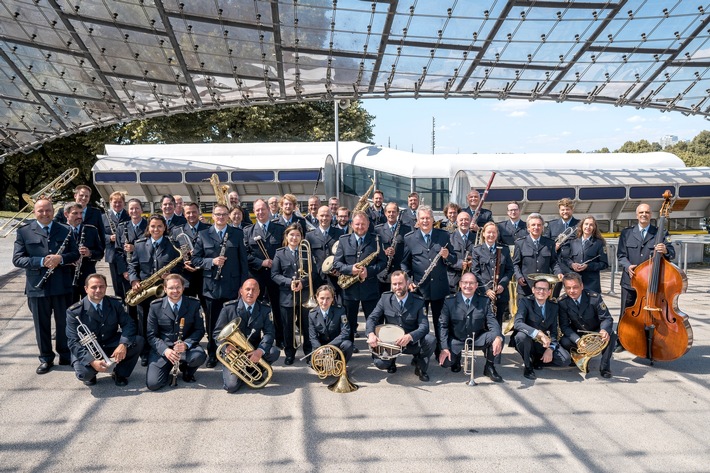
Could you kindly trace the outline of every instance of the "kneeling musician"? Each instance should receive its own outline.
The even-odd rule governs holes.
[[[391,274],[391,290],[382,294],[375,308],[367,318],[366,333],[370,347],[377,348],[380,340],[375,333],[376,326],[381,323],[391,324],[403,328],[404,334],[391,343],[402,348],[401,353],[414,355],[415,373],[421,381],[429,381],[428,368],[430,358],[436,346],[435,337],[429,333],[430,329],[428,319],[423,312],[424,302],[422,297],[412,293],[408,289],[410,282],[406,273],[398,270]],[[397,370],[395,356],[387,360],[382,359],[373,354],[374,365],[378,368],[394,374]]]
[[[464,273],[459,282],[460,292],[446,297],[442,311],[440,322],[440,342],[442,349],[439,359],[439,364],[445,368],[450,367],[452,372],[461,372],[461,360],[466,340],[470,338],[474,341],[471,349],[480,349],[484,351],[486,360],[484,375],[488,377],[495,382],[502,382],[503,380],[494,367],[494,357],[501,353],[503,345],[503,339],[500,326],[491,308],[491,301],[485,296],[476,294],[478,284],[474,273]],[[472,363],[469,368],[473,370]]]
[[[584,348],[585,342],[583,336],[590,333],[598,333],[602,340],[607,344],[602,353],[600,368],[600,375],[605,378],[611,378],[610,363],[615,344],[616,336],[613,332],[613,319],[600,294],[584,289],[582,277],[579,273],[568,273],[562,278],[566,293],[558,300],[559,310],[559,323],[563,335],[560,342],[566,350],[575,350]],[[583,372],[586,372],[586,366],[584,366]]]
[[[224,304],[216,323],[213,338],[217,340],[223,328],[236,319],[240,318],[239,329],[245,336],[254,350],[246,354],[252,363],[258,364],[262,359],[271,365],[277,361],[280,355],[280,350],[274,346],[275,332],[272,309],[267,303],[258,301],[260,293],[259,283],[256,279],[250,278],[245,281],[239,291],[240,298]],[[222,368],[224,388],[228,393],[233,393],[239,390],[245,382],[232,372],[227,366],[223,364]],[[235,348],[227,345],[225,355]]]
[[[349,339],[350,329],[345,308],[338,305],[333,305],[335,293],[332,287],[328,285],[323,285],[318,288],[315,298],[319,306],[309,311],[308,315],[309,321],[309,337],[314,351],[321,346],[326,345],[331,345],[339,348],[344,354],[346,363],[349,362],[353,352],[353,343]]]

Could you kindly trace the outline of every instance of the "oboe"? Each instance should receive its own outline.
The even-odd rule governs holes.
[[[78,286],[81,271],[81,267],[83,263],[85,256],[80,253],[80,259],[76,262],[76,266],[73,279],[73,286]],[[79,243],[78,244],[80,250],[85,243],[85,225],[82,225],[82,229],[81,231]]]
[[[228,237],[228,233],[227,228],[225,228],[223,238],[220,247],[219,257],[223,257],[225,255]],[[220,280],[222,277],[221,273],[224,266],[224,264],[221,266],[219,266],[216,274],[215,277],[216,280]]]
[[[171,370],[170,374],[171,378],[170,385],[171,387],[177,386],[177,381],[179,370],[179,365],[181,357],[182,359],[182,354],[178,354],[180,355],[180,359],[175,362]],[[176,343],[181,342],[183,338],[183,334],[185,319],[181,318],[180,320],[178,337]]]
[[[54,267],[47,270],[42,278],[39,282],[35,287],[37,289],[41,289],[46,282],[53,273],[56,267]],[[58,250],[55,254],[57,255],[61,255],[65,249],[67,244],[69,240],[72,236],[72,232],[68,231],[67,235]]]

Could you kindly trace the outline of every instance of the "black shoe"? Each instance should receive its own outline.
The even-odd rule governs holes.
[[[96,385],[97,381],[96,375],[90,379],[87,380],[83,380],[83,384],[86,386],[92,386]]]
[[[612,375],[611,370],[607,369],[601,369],[600,372],[601,376],[604,378],[608,379],[612,377]]]
[[[119,387],[126,386],[128,383],[128,378],[122,376],[115,375],[113,376],[116,387],[117,386],[121,386]]]
[[[457,373],[461,371],[461,365],[457,363],[451,366],[451,371],[455,373]]]
[[[284,364],[287,365],[293,365],[295,358],[290,356],[287,356],[285,359]]]
[[[533,369],[531,368],[525,368],[523,373],[524,377],[531,380],[535,380],[536,379],[536,375]]]
[[[353,351],[354,355],[355,353],[359,353],[359,349],[357,347],[353,346]]]
[[[68,359],[61,359],[61,357],[57,365],[67,366],[71,364],[71,361]]]
[[[53,362],[43,362],[37,367],[36,372],[38,374],[45,374],[49,372],[54,365]]]
[[[146,358],[141,358],[140,364],[142,365],[140,366],[146,367],[148,364],[148,359]]]
[[[542,370],[543,368],[543,362],[540,360],[537,361],[533,363],[533,368],[536,370]]]
[[[216,367],[217,363],[217,359],[212,357],[211,357],[207,360],[206,365],[207,368],[212,368]]]
[[[617,342],[617,343],[614,349],[614,353],[620,353],[625,351],[625,349],[622,344]]]
[[[397,369],[397,368],[396,364],[392,364],[387,368],[387,372],[391,374],[394,373],[396,373]]]
[[[183,381],[190,383],[192,383],[196,382],[196,379],[194,375],[192,374],[190,374],[186,371],[185,371],[182,376]]]
[[[488,376],[491,380],[498,383],[503,382],[503,378],[498,374],[493,364],[486,364],[484,370],[484,376]]]
[[[430,380],[430,379],[427,373],[423,372],[418,368],[416,368],[415,371],[415,375],[417,375],[418,376],[420,381],[427,382]]]

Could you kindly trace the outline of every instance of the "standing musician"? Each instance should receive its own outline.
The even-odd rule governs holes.
[[[541,370],[544,364],[553,364],[557,366],[568,366],[571,360],[570,353],[558,343],[558,304],[550,300],[551,287],[550,282],[545,279],[534,280],[533,295],[520,298],[514,324],[514,338],[516,351],[522,356],[524,364],[524,377],[532,380],[536,379],[535,369]]]
[[[354,342],[358,324],[357,316],[360,304],[366,319],[374,309],[380,296],[379,291],[378,273],[384,269],[386,264],[385,255],[382,249],[382,244],[374,233],[369,232],[369,220],[365,212],[361,211],[353,211],[352,227],[353,233],[341,236],[335,257],[334,268],[340,273],[347,276],[358,276],[358,282],[343,290],[343,304],[346,310],[350,332],[349,341]],[[370,259],[368,264],[362,266],[361,261]],[[354,347],[353,352],[358,354],[358,349]]]
[[[456,293],[459,286],[458,284],[462,274],[471,270],[472,258],[475,242],[473,233],[469,230],[471,217],[468,213],[463,211],[458,213],[456,220],[456,230],[450,236],[450,241],[452,250],[456,257],[456,263],[446,267],[450,294]]]
[[[428,319],[424,313],[424,301],[420,295],[409,292],[410,280],[405,272],[398,270],[391,274],[391,291],[383,293],[371,314],[367,317],[366,334],[369,346],[375,348],[379,340],[375,333],[376,326],[383,323],[399,326],[404,330],[405,334],[393,343],[403,348],[401,353],[414,355],[415,373],[423,383],[429,381],[428,369],[430,358],[436,345],[436,340],[430,332]],[[374,366],[391,374],[397,372],[396,359],[383,360],[373,355]]]
[[[252,223],[248,223],[243,220],[243,208],[233,207],[230,211],[229,218],[230,222],[229,223],[230,226],[241,229],[242,231],[248,226],[254,225]]]
[[[515,278],[518,282],[518,291],[520,295],[528,296],[532,294],[532,282],[528,278],[528,274],[539,273],[557,274],[561,280],[562,271],[557,259],[554,240],[542,236],[544,221],[541,215],[536,212],[528,216],[527,221],[528,235],[516,241],[512,259],[513,261]]]
[[[408,196],[408,208],[402,211],[401,219],[401,223],[411,228],[415,228],[417,221],[417,211],[419,207],[420,203],[419,194],[416,192],[411,192]]]
[[[321,206],[317,211],[318,224],[316,230],[306,233],[306,238],[310,245],[315,265],[313,280],[314,285],[318,287],[324,284],[329,284],[336,286],[337,277],[323,273],[321,268],[325,259],[333,254],[332,251],[333,245],[337,243],[343,232],[330,225],[331,219],[329,208],[326,206]]]
[[[251,275],[259,282],[261,298],[270,302],[271,307],[275,309],[279,307],[280,293],[278,285],[271,278],[271,269],[276,250],[282,246],[285,228],[281,224],[269,221],[269,209],[265,201],[259,199],[254,202],[253,207],[257,222],[253,226],[247,227],[244,231],[247,254],[248,267]],[[276,333],[276,345],[282,347],[284,342],[284,334],[280,314],[274,317]]]
[[[437,359],[440,352],[438,341],[440,337],[440,330],[439,319],[445,298],[449,293],[449,286],[446,266],[455,264],[457,259],[450,242],[449,235],[446,231],[432,228],[433,222],[433,213],[430,206],[421,206],[417,211],[417,222],[418,228],[404,236],[405,249],[401,267],[411,278],[409,290],[413,292],[418,289],[424,299],[424,304],[431,307],[432,319],[434,326],[437,346],[435,352]],[[428,272],[427,278],[423,276]]]
[[[484,242],[473,249],[472,264],[472,271],[477,280],[477,285],[481,287],[492,304],[495,304],[495,317],[498,324],[502,325],[503,317],[509,307],[509,298],[508,285],[513,275],[513,265],[508,246],[497,244],[498,236],[498,226],[492,222],[488,222],[483,227],[483,234]],[[494,280],[498,249],[500,249],[500,259],[498,269],[498,277],[497,284]]]
[[[162,215],[153,214],[149,217],[144,237],[134,242],[134,248],[131,261],[128,266],[129,280],[132,289],[138,290],[142,281],[148,279],[162,268],[179,256],[179,252],[173,245],[167,235],[167,225],[165,219]],[[139,334],[148,340],[147,328],[150,305],[155,298],[151,296],[139,303],[137,307]],[[146,366],[148,362],[149,347],[147,343],[141,355],[141,365]],[[172,268],[171,273],[179,273],[183,270],[181,263]]]
[[[501,243],[509,246],[514,245],[516,240],[527,236],[527,230],[525,222],[520,217],[520,207],[517,201],[510,201],[507,206],[507,211],[508,219],[498,223],[499,237]]]
[[[563,335],[560,342],[567,351],[580,345],[581,338],[585,333],[598,332],[608,344],[602,353],[600,368],[600,375],[605,378],[611,378],[610,363],[615,344],[616,336],[613,332],[613,319],[607,307],[599,293],[585,289],[581,275],[577,273],[566,273],[563,278],[565,293],[558,301],[559,309],[559,319],[560,329]]]
[[[669,239],[667,232],[663,230],[663,237],[664,243],[660,243],[654,246],[654,242],[658,231],[657,227],[651,224],[651,207],[647,204],[641,204],[636,208],[637,224],[622,230],[618,243],[617,256],[622,273],[621,282],[621,305],[619,322],[624,315],[626,308],[634,305],[637,295],[631,284],[631,280],[634,276],[634,271],[637,265],[651,258],[655,250],[671,262],[675,257],[675,250]],[[623,351],[623,346],[617,341],[616,352]]]
[[[328,200],[328,205],[331,215],[331,225],[336,225],[337,221],[337,212],[339,207],[340,207],[339,203],[339,199],[336,197],[330,197]]]
[[[95,273],[87,276],[85,290],[87,296],[69,308],[66,314],[66,333],[71,354],[72,362],[76,377],[87,386],[95,386],[97,373],[108,371],[105,361],[95,359],[87,347],[82,344],[78,332],[79,320],[95,335],[97,343],[110,359],[117,363],[111,375],[116,386],[125,386],[137,362],[145,340],[137,334],[136,324],[127,314],[119,297],[106,296],[107,281],[104,275]]]
[[[104,230],[102,216],[102,212],[96,208],[92,207],[88,205],[92,194],[92,191],[90,187],[86,185],[78,185],[74,190],[74,201],[82,207],[82,222],[96,227],[102,240],[104,240]],[[63,208],[59,208],[54,218],[58,223],[67,224],[64,214]]]
[[[476,294],[478,284],[476,278],[472,273],[464,273],[459,282],[460,292],[446,297],[441,316],[440,342],[442,349],[439,359],[439,364],[445,368],[450,367],[452,372],[461,372],[461,355],[467,338],[473,338],[473,349],[480,349],[484,351],[486,361],[483,374],[495,382],[503,382],[502,378],[494,367],[494,358],[501,353],[503,345],[503,338],[500,325],[493,314],[490,302],[487,297]]]
[[[122,276],[123,291],[125,300],[125,293],[130,289],[128,267],[133,253],[135,249],[134,243],[143,236],[147,227],[147,220],[142,217],[142,203],[139,199],[133,198],[128,201],[127,205],[128,213],[130,220],[126,222],[121,222],[117,228],[117,238],[116,251],[117,269]],[[132,306],[128,306],[128,312],[130,317],[137,321],[137,308]]]
[[[563,198],[558,201],[558,209],[560,218],[550,220],[544,232],[544,236],[551,239],[556,240],[558,236],[566,231],[570,228],[575,228],[579,224],[579,220],[573,216],[574,206],[574,202],[568,198]],[[556,251],[560,252],[561,245],[556,242],[555,249]],[[576,232],[571,234],[570,238],[574,238],[576,236]]]
[[[308,222],[315,227],[318,227],[319,223],[318,215],[318,211],[321,206],[320,198],[316,195],[312,195],[308,200],[308,212],[305,217]]]
[[[125,296],[126,287],[120,269],[120,259],[124,256],[117,244],[118,238],[118,225],[123,222],[130,220],[130,216],[125,209],[125,197],[123,193],[118,191],[110,194],[109,199],[110,210],[108,208],[102,217],[104,234],[105,260],[109,266],[111,279],[114,290],[114,294],[123,300]]]
[[[191,241],[193,250],[197,243],[199,233],[211,227],[207,224],[199,220],[200,214],[199,207],[195,202],[191,202],[183,206],[184,217],[188,221],[183,225],[173,227],[170,233],[173,240],[180,234],[186,234]],[[185,295],[193,297],[198,297],[202,302],[203,292],[203,273],[202,269],[193,265],[189,258],[184,262],[184,269],[183,276],[187,281],[187,286],[185,289]]]
[[[175,203],[175,210],[174,212],[176,216],[184,216],[184,200],[182,196],[178,194],[174,195]]]
[[[373,205],[367,208],[367,213],[370,220],[370,227],[374,229],[378,225],[384,223],[387,219],[385,213],[385,208],[383,207],[384,199],[384,195],[382,191],[378,189],[376,189],[373,194]]]
[[[386,205],[385,210],[386,222],[375,226],[375,232],[378,236],[385,255],[388,261],[385,268],[389,272],[380,276],[380,293],[390,290],[391,286],[387,278],[392,272],[401,268],[401,264],[404,253],[404,236],[410,232],[412,228],[398,221],[400,213],[398,205],[394,202],[391,202]],[[392,244],[396,233],[396,244]],[[389,262],[391,257],[391,263]]]
[[[173,195],[168,194],[161,196],[161,205],[162,215],[166,222],[167,229],[169,234],[173,227],[180,226],[184,225],[187,221],[184,217],[175,215],[175,199]]]
[[[151,348],[150,355],[150,362],[146,375],[146,387],[152,391],[159,390],[169,383],[169,375],[175,364],[179,363],[179,369],[183,374],[182,379],[186,382],[196,382],[195,374],[197,370],[205,361],[206,355],[199,343],[205,333],[200,303],[196,298],[183,297],[183,293],[185,281],[183,277],[177,274],[169,274],[164,279],[164,284],[166,296],[151,302],[148,318],[147,340]],[[182,338],[180,338],[180,319],[184,319],[184,326],[182,330]]]
[[[598,228],[596,219],[592,216],[587,216],[577,228],[576,237],[561,249],[559,257],[561,266],[564,273],[574,271],[580,275],[586,288],[597,293],[601,292],[600,271],[608,269],[608,259],[606,249],[606,242]]]
[[[228,194],[229,208],[232,209],[239,209],[242,216],[242,220],[245,226],[252,224],[254,224],[246,209],[241,206],[239,193],[236,191],[232,191]]]
[[[216,322],[225,303],[238,297],[239,289],[248,278],[247,253],[244,238],[244,234],[241,230],[227,225],[228,217],[228,209],[226,205],[215,204],[212,215],[215,224],[200,231],[193,254],[192,261],[193,266],[202,270],[202,293],[205,301],[206,327],[208,338],[208,355],[207,368],[213,368],[217,365],[216,350],[217,346],[213,334]]]
[[[459,205],[454,203],[448,203],[443,210],[445,217],[444,219],[437,223],[437,228],[446,230],[450,233],[454,233],[457,228],[457,218],[460,212],[461,214],[461,209]]]
[[[80,253],[80,258],[75,264],[75,268],[72,274],[73,289],[72,302],[76,302],[87,295],[84,289],[87,276],[96,272],[96,261],[98,261],[104,256],[104,242],[101,238],[98,231],[94,226],[82,223],[82,208],[80,204],[76,203],[69,203],[64,206],[64,215]],[[76,273],[76,265],[80,265],[78,279]]]
[[[308,229],[305,219],[297,215],[295,212],[298,207],[298,199],[292,194],[284,194],[280,201],[280,206],[281,214],[277,221],[286,228],[293,223],[297,223],[301,226],[303,235],[305,235]]]
[[[54,364],[55,354],[52,347],[51,330],[52,314],[56,324],[56,349],[59,355],[59,365],[70,365],[70,353],[66,336],[66,310],[71,304],[72,291],[73,263],[79,259],[79,250],[67,226],[52,220],[54,209],[51,201],[44,198],[38,198],[34,205],[35,220],[17,230],[12,261],[14,266],[25,269],[26,281],[25,292],[33,319],[40,364],[36,370],[37,375],[48,373]]]
[[[279,200],[277,196],[273,196],[268,199],[268,203],[269,219],[270,220],[278,219],[280,214],[279,213]]]
[[[336,215],[336,222],[333,226],[339,230],[344,234],[348,234],[352,232],[350,224],[350,210],[346,207],[338,207]]]
[[[308,300],[308,275],[299,274],[300,267],[307,271],[308,261],[300,261],[307,256],[301,251],[302,229],[299,223],[295,222],[285,229],[283,247],[277,250],[271,268],[271,279],[279,286],[279,300],[277,304],[271,304],[280,307],[280,315],[284,338],[285,365],[290,365],[294,364],[297,345],[302,345],[304,355],[310,354],[312,349],[308,333],[308,318],[302,316],[302,304]],[[300,327],[300,333],[296,334],[296,327]]]
[[[280,357],[280,350],[273,346],[275,334],[272,309],[267,303],[259,301],[259,284],[255,279],[251,278],[245,281],[239,291],[240,299],[224,303],[211,338],[216,339],[225,326],[240,317],[239,329],[255,349],[247,354],[253,363],[258,363],[262,358],[272,366]],[[224,365],[222,369],[224,389],[229,393],[237,392],[244,383]]]
[[[349,340],[350,329],[345,309],[339,305],[333,305],[335,298],[335,293],[332,287],[325,285],[321,285],[316,292],[316,299],[318,303],[318,307],[311,309],[308,315],[309,321],[309,337],[313,351],[324,345],[331,345],[339,348],[344,354],[346,363],[349,362],[353,352],[353,343]]]
[[[475,214],[480,201],[480,193],[475,189],[471,189],[467,195],[468,207],[463,210],[471,216],[470,229],[474,235],[474,240],[476,239],[476,235],[480,228],[482,228],[485,223],[494,221],[493,220],[492,212],[487,209],[481,208],[478,216],[473,222],[473,217]]]

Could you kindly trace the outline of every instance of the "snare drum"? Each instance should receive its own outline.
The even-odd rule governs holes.
[[[395,358],[402,353],[403,348],[395,344],[394,342],[405,335],[405,331],[399,326],[391,324],[383,324],[375,327],[375,334],[379,339],[377,347],[371,348],[372,354],[379,359],[387,361]]]

